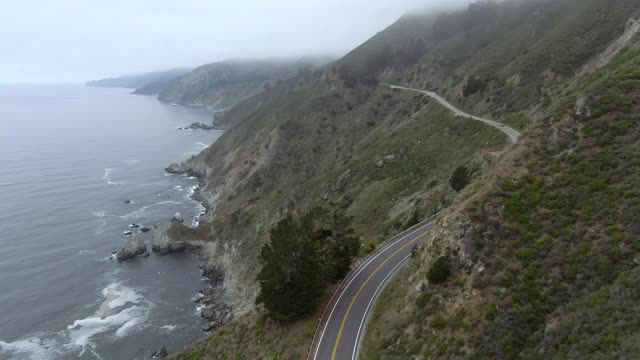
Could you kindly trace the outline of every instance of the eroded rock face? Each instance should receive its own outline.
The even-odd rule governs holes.
[[[158,231],[154,234],[154,238],[152,244],[152,251],[159,254],[164,255],[171,253],[184,251],[188,250],[190,246],[186,243],[182,241],[175,241],[170,239],[164,231]]]
[[[348,169],[338,177],[338,178],[332,189],[335,192],[343,192],[349,180],[351,173],[351,169]]]
[[[126,247],[119,250],[116,254],[116,258],[119,262],[127,260],[138,257],[145,257],[149,256],[145,243],[137,236],[133,236],[128,242]]]
[[[576,102],[575,109],[575,115],[581,118],[585,119],[586,118],[590,118],[592,115],[592,111],[593,101],[592,96],[588,95],[581,98]]]

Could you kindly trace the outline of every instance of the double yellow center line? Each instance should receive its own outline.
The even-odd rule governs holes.
[[[425,230],[423,234],[419,235],[415,238],[395,251],[389,256],[380,264],[376,268],[366,279],[357,291],[355,295],[351,301],[343,318],[339,330],[333,349],[332,353],[331,360],[335,360],[336,355],[341,336],[349,314],[355,302],[365,287],[368,283],[379,270],[392,258],[404,249],[417,241],[428,234],[428,231]]]

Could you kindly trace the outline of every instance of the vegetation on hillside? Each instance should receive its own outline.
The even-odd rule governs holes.
[[[160,100],[167,101],[189,106],[209,106],[220,110],[229,108],[275,85],[279,82],[296,76],[301,69],[315,70],[332,60],[327,57],[319,57],[317,58],[304,58],[297,60],[260,60],[228,61],[209,64],[198,67],[191,72],[168,82],[159,89],[154,89],[158,94]]]
[[[640,212],[640,106],[640,76],[636,70],[640,62],[640,51],[630,51],[589,79],[585,79],[551,115],[535,127],[524,140],[529,146],[520,156],[521,175],[502,178],[490,191],[463,209],[473,223],[473,230],[468,236],[474,250],[468,263],[482,265],[482,271],[456,260],[452,279],[445,288],[425,287],[417,294],[408,287],[394,289],[395,305],[379,307],[376,319],[388,318],[385,313],[402,313],[402,317],[392,326],[374,321],[366,345],[368,358],[405,358],[415,356],[430,358],[449,358],[457,356],[481,359],[510,358],[633,358],[639,351],[637,335],[640,330],[640,316],[629,308],[631,302],[638,301],[640,240],[638,236]],[[586,94],[591,100],[592,114],[577,116],[573,103]],[[406,273],[420,273],[425,264],[417,260]],[[473,300],[461,304],[459,298],[473,292]],[[413,303],[409,312],[402,310],[408,300]]]
[[[637,251],[637,224],[628,219],[638,218],[638,185],[637,54],[630,52],[600,72],[578,82],[573,77],[577,70],[623,32],[627,17],[638,12],[636,0],[518,0],[495,3],[485,2],[448,15],[418,14],[406,16],[315,76],[259,103],[254,113],[238,115],[231,130],[189,164],[206,179],[205,191],[215,204],[210,232],[225,279],[225,291],[243,315],[177,356],[181,358],[301,358],[314,327],[313,316],[286,324],[271,320],[266,311],[252,308],[260,286],[254,279],[261,269],[277,275],[280,270],[261,256],[260,247],[272,240],[266,252],[274,251],[271,228],[289,214],[305,214],[320,205],[353,218],[353,228],[361,237],[363,255],[403,228],[454,203],[459,207],[455,236],[434,238],[429,247],[416,249],[402,279],[389,285],[374,315],[363,347],[365,359],[439,358],[549,358],[603,358],[633,353],[636,317],[630,305],[636,300],[638,273],[631,260]],[[526,132],[517,145],[506,147],[500,164],[478,151],[508,142],[502,133],[481,123],[460,118],[428,98],[375,85],[384,82],[435,90],[470,113],[489,115]],[[585,97],[593,110],[590,118],[573,116],[575,100]],[[283,236],[283,245],[300,247],[309,236]],[[300,305],[298,313],[283,312],[275,318],[293,319],[312,310]],[[284,233],[302,230],[301,218],[290,218]],[[452,176],[461,163],[472,176]],[[268,285],[273,289],[287,281],[278,280]],[[465,245],[451,248],[444,239]],[[312,290],[313,297],[326,295]]]
[[[311,313],[322,299],[326,286],[344,277],[349,269],[353,259],[358,253],[360,245],[350,226],[350,219],[340,212],[330,212],[321,208],[315,208],[299,219],[289,215],[278,222],[270,231],[270,242],[263,246],[260,259],[261,269],[257,276],[260,287],[260,293],[255,302],[264,305],[272,318],[282,321],[288,321],[305,317]]]

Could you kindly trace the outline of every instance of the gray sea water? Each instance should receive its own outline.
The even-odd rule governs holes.
[[[0,85],[0,359],[142,359],[164,346],[171,350],[176,350],[201,337],[203,325],[192,299],[205,284],[201,278],[197,256],[193,254],[148,257],[120,264],[110,258],[111,252],[124,246],[129,238],[123,234],[133,222],[151,227],[163,224],[177,211],[194,221],[202,208],[188,197],[196,185],[196,179],[165,174],[164,169],[169,163],[184,160],[215,141],[220,132],[176,130],[195,121],[209,121],[210,115],[202,110],[188,109],[161,103],[152,97],[130,95],[126,89],[91,88],[78,85]],[[150,248],[152,232],[140,235]]]

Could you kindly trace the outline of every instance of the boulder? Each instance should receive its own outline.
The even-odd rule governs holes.
[[[396,158],[397,157],[393,154],[389,154],[391,155],[387,155],[382,158],[386,161],[394,161]]]
[[[592,113],[593,100],[591,96],[587,94],[587,96],[582,97],[576,102],[575,111],[575,115],[582,119],[589,118],[591,117]]]
[[[149,227],[142,227],[141,229],[140,227],[140,232],[145,233],[151,230]]]
[[[176,212],[172,218],[171,221],[173,223],[183,223],[184,221],[184,219],[180,212]]]
[[[127,204],[131,204],[131,200],[125,200],[124,203]]]
[[[144,257],[149,256],[146,246],[142,240],[138,236],[134,236],[128,241],[127,246],[116,253],[116,258],[119,262],[138,257]]]
[[[374,163],[376,167],[381,168],[382,168],[384,164],[384,160],[382,159],[377,159]]]

